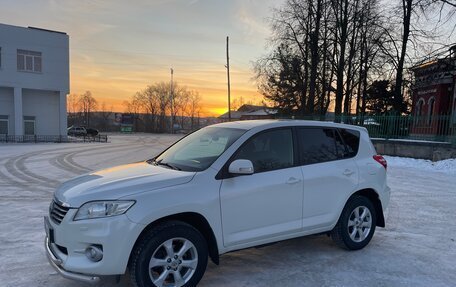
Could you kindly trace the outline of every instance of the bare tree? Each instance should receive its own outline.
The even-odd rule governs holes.
[[[176,83],[173,84],[173,109],[171,109],[171,93],[169,83],[161,82],[147,86],[144,90],[138,92],[132,97],[130,101],[124,102],[125,110],[137,114],[139,119],[139,113],[144,115],[145,132],[165,132],[171,130],[170,122],[170,117],[179,117],[180,126],[185,127],[185,122],[186,116],[191,115],[192,129],[194,118],[200,109],[200,98],[197,92],[189,89]]]
[[[241,96],[239,97],[234,99],[231,104],[231,109],[234,110],[238,110],[241,106],[245,104],[244,98]]]
[[[337,116],[342,115],[342,108],[345,114],[350,114],[352,109],[352,98],[356,95],[359,99],[361,91],[357,92],[363,77],[368,77],[367,73],[360,73],[361,67],[366,62],[374,64],[371,60],[373,53],[363,53],[361,58],[361,45],[369,47],[376,45],[374,37],[370,37],[375,26],[381,26],[382,19],[377,12],[379,8],[375,0],[288,0],[281,8],[275,11],[272,23],[273,35],[270,42],[275,49],[269,54],[257,61],[254,68],[256,73],[260,92],[279,109],[286,114],[312,115],[318,113],[324,116],[331,102],[335,97],[335,112]]]
[[[113,114],[113,106],[107,107],[106,103],[103,101],[101,105],[100,118],[101,116],[101,128],[105,131],[107,131],[109,125],[109,121]]]
[[[89,128],[90,124],[91,113],[96,110],[98,104],[97,101],[92,95],[90,91],[86,91],[85,93],[79,96],[79,102],[80,108],[82,111],[85,121],[85,125]]]
[[[198,116],[201,110],[201,98],[198,92],[194,91],[190,91],[189,96],[188,114],[190,118],[190,126],[192,131],[196,128],[198,128],[195,124],[195,118],[200,116]]]
[[[184,116],[186,112],[187,107],[189,103],[190,91],[186,88],[188,87],[177,85],[179,84],[174,84],[173,87],[174,91],[173,92],[174,97],[173,101],[174,105],[173,109],[174,117],[173,122],[177,124],[176,117],[180,117],[180,125],[183,130],[184,126]]]
[[[79,102],[79,96],[76,94],[69,94],[67,98],[67,104],[68,120],[68,124],[71,126],[75,125],[79,116],[80,111],[79,108],[80,107]]]

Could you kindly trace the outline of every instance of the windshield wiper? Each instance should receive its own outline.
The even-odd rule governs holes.
[[[168,167],[172,169],[180,171],[182,169],[177,167],[177,166],[172,165],[168,163],[159,162],[158,164],[161,165]]]
[[[182,171],[180,170],[182,169],[178,167],[168,163],[162,162],[162,160],[156,161],[157,160],[153,160],[152,162],[151,160],[151,163],[157,166],[160,165],[165,166],[174,170]]]

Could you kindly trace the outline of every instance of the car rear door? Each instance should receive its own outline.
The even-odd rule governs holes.
[[[304,181],[303,220],[303,229],[308,230],[326,228],[336,223],[347,198],[356,190],[358,183],[358,168],[353,158],[349,155],[337,129],[325,127],[301,127],[297,129],[297,134],[299,145],[299,153]]]
[[[274,237],[299,231],[302,227],[302,210],[303,184],[301,168],[296,165],[297,159],[295,152],[296,143],[293,139],[292,128],[269,130],[253,136],[242,145],[235,155],[227,164],[237,159],[246,159],[252,161],[254,168],[254,175],[230,176],[222,181],[220,192],[224,245],[229,246],[270,239]]]

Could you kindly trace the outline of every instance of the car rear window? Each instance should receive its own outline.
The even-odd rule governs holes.
[[[299,152],[301,161],[304,165],[330,161],[340,159],[340,156],[337,151],[335,139],[335,129],[329,128],[298,128],[298,139],[300,143],[300,148]]]
[[[354,157],[358,153],[360,138],[360,132],[358,131],[347,129],[339,129],[339,131],[345,143],[347,149],[347,153],[345,157]]]

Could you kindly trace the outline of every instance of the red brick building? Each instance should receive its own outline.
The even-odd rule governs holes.
[[[447,56],[423,63],[412,68],[415,77],[415,81],[412,87],[412,113],[414,120],[410,132],[413,135],[445,136],[452,133],[453,128],[456,128],[456,93],[455,89],[456,77],[456,45],[450,48],[450,52]]]

